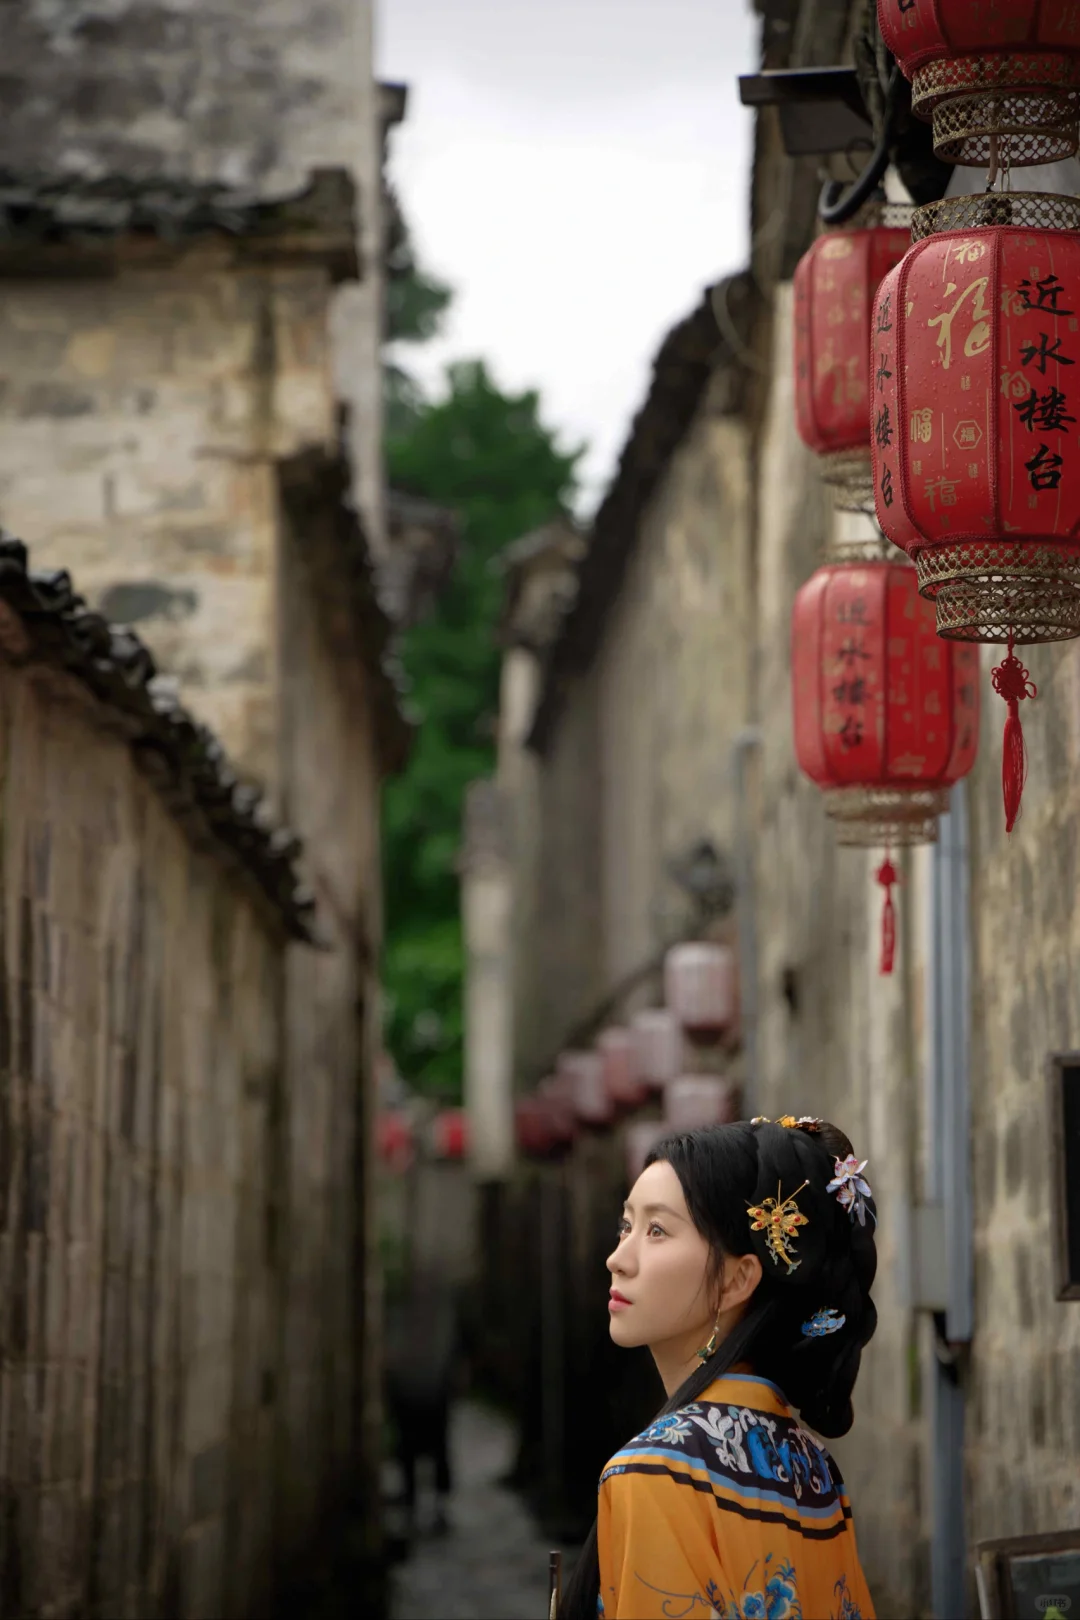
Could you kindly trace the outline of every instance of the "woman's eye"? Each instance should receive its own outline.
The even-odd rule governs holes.
[[[662,1237],[667,1235],[663,1227],[659,1225],[659,1223],[654,1222],[650,1223],[649,1230],[650,1236],[658,1232]]]
[[[620,1239],[628,1233],[630,1228],[629,1223],[625,1218],[621,1218],[617,1224],[617,1234]]]

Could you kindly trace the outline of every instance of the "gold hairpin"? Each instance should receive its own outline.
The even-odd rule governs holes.
[[[765,1231],[765,1241],[775,1263],[785,1263],[789,1275],[801,1264],[793,1255],[789,1246],[798,1237],[798,1228],[809,1223],[809,1218],[800,1212],[795,1201],[798,1193],[809,1184],[805,1180],[794,1193],[781,1201],[782,1185],[778,1184],[777,1198],[767,1197],[761,1205],[749,1207],[748,1212],[751,1219],[751,1231]]]
[[[785,1114],[774,1121],[765,1116],[756,1116],[749,1122],[753,1125],[764,1123],[775,1123],[782,1127],[791,1129],[798,1128],[808,1131],[818,1131],[823,1123],[821,1118],[814,1116],[801,1116],[797,1118],[789,1114]]]

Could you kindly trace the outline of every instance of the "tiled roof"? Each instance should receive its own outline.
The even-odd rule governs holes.
[[[41,176],[0,170],[0,274],[9,276],[52,267],[100,272],[115,263],[121,243],[143,245],[143,258],[155,261],[174,255],[197,238],[215,236],[230,241],[238,262],[326,262],[337,280],[357,277],[355,187],[349,172],[340,168],[314,169],[304,191],[272,200],[222,185],[163,178],[153,181],[117,177]]]
[[[157,675],[152,655],[135,633],[111,626],[76,593],[67,571],[31,571],[25,545],[7,535],[0,537],[0,601],[7,610],[0,617],[0,649],[7,661],[20,666],[45,665],[67,674],[110,711],[110,719],[127,742],[136,763],[195,846],[229,862],[249,878],[291,938],[313,941],[314,897],[303,885],[296,865],[301,843],[288,829],[275,825],[259,789],[239,781],[214,733],[194,719]]]
[[[596,514],[577,573],[577,590],[547,657],[542,690],[528,743],[540,751],[545,747],[572,682],[589,665],[601,641],[606,615],[617,595],[637,540],[642,517],[669,463],[688,432],[716,367],[727,360],[737,372],[742,357],[735,348],[749,329],[755,302],[750,276],[741,273],[706,291],[698,307],[666,335],[656,357],[649,394],[634,420],[611,485]],[[727,312],[728,333],[721,335],[715,312],[718,298]]]

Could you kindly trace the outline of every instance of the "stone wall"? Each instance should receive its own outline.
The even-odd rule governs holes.
[[[194,710],[217,732],[242,770],[278,789],[277,743],[280,672],[272,647],[279,592],[275,461],[306,445],[332,447],[336,434],[327,321],[330,282],[322,268],[227,271],[220,264],[221,249],[201,244],[176,269],[124,272],[107,280],[4,282],[0,288],[0,518],[8,529],[33,535],[36,565],[74,568],[90,601],[113,621],[133,624]]]
[[[374,546],[382,544],[381,392],[382,252],[380,111],[372,59],[372,0],[108,0],[32,0],[4,7],[4,62],[0,82],[5,114],[0,133],[0,168],[47,175],[108,173],[136,181],[161,177],[221,181],[271,197],[300,188],[313,167],[343,166],[355,177],[359,194],[358,238],[364,280],[335,293],[332,355],[337,395],[351,406],[350,442],[361,505]]]
[[[0,1608],[13,1615],[121,1614],[205,1617],[267,1613],[277,1563],[295,1549],[287,1490],[297,1468],[298,1410],[317,1383],[323,1420],[306,1438],[308,1488],[324,1507],[339,1483],[350,1426],[351,1323],[334,1296],[349,1268],[334,1261],[350,1191],[348,1106],[338,1071],[297,1063],[285,1043],[286,948],[211,854],[194,852],[135,766],[124,740],[33,672],[0,665],[2,992],[0,1000],[0,1337]],[[299,1255],[318,1281],[301,1291],[292,1284]]]

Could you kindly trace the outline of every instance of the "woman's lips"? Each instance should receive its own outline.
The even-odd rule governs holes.
[[[611,1290],[609,1298],[609,1311],[614,1312],[627,1308],[632,1303],[623,1296],[617,1290]]]

